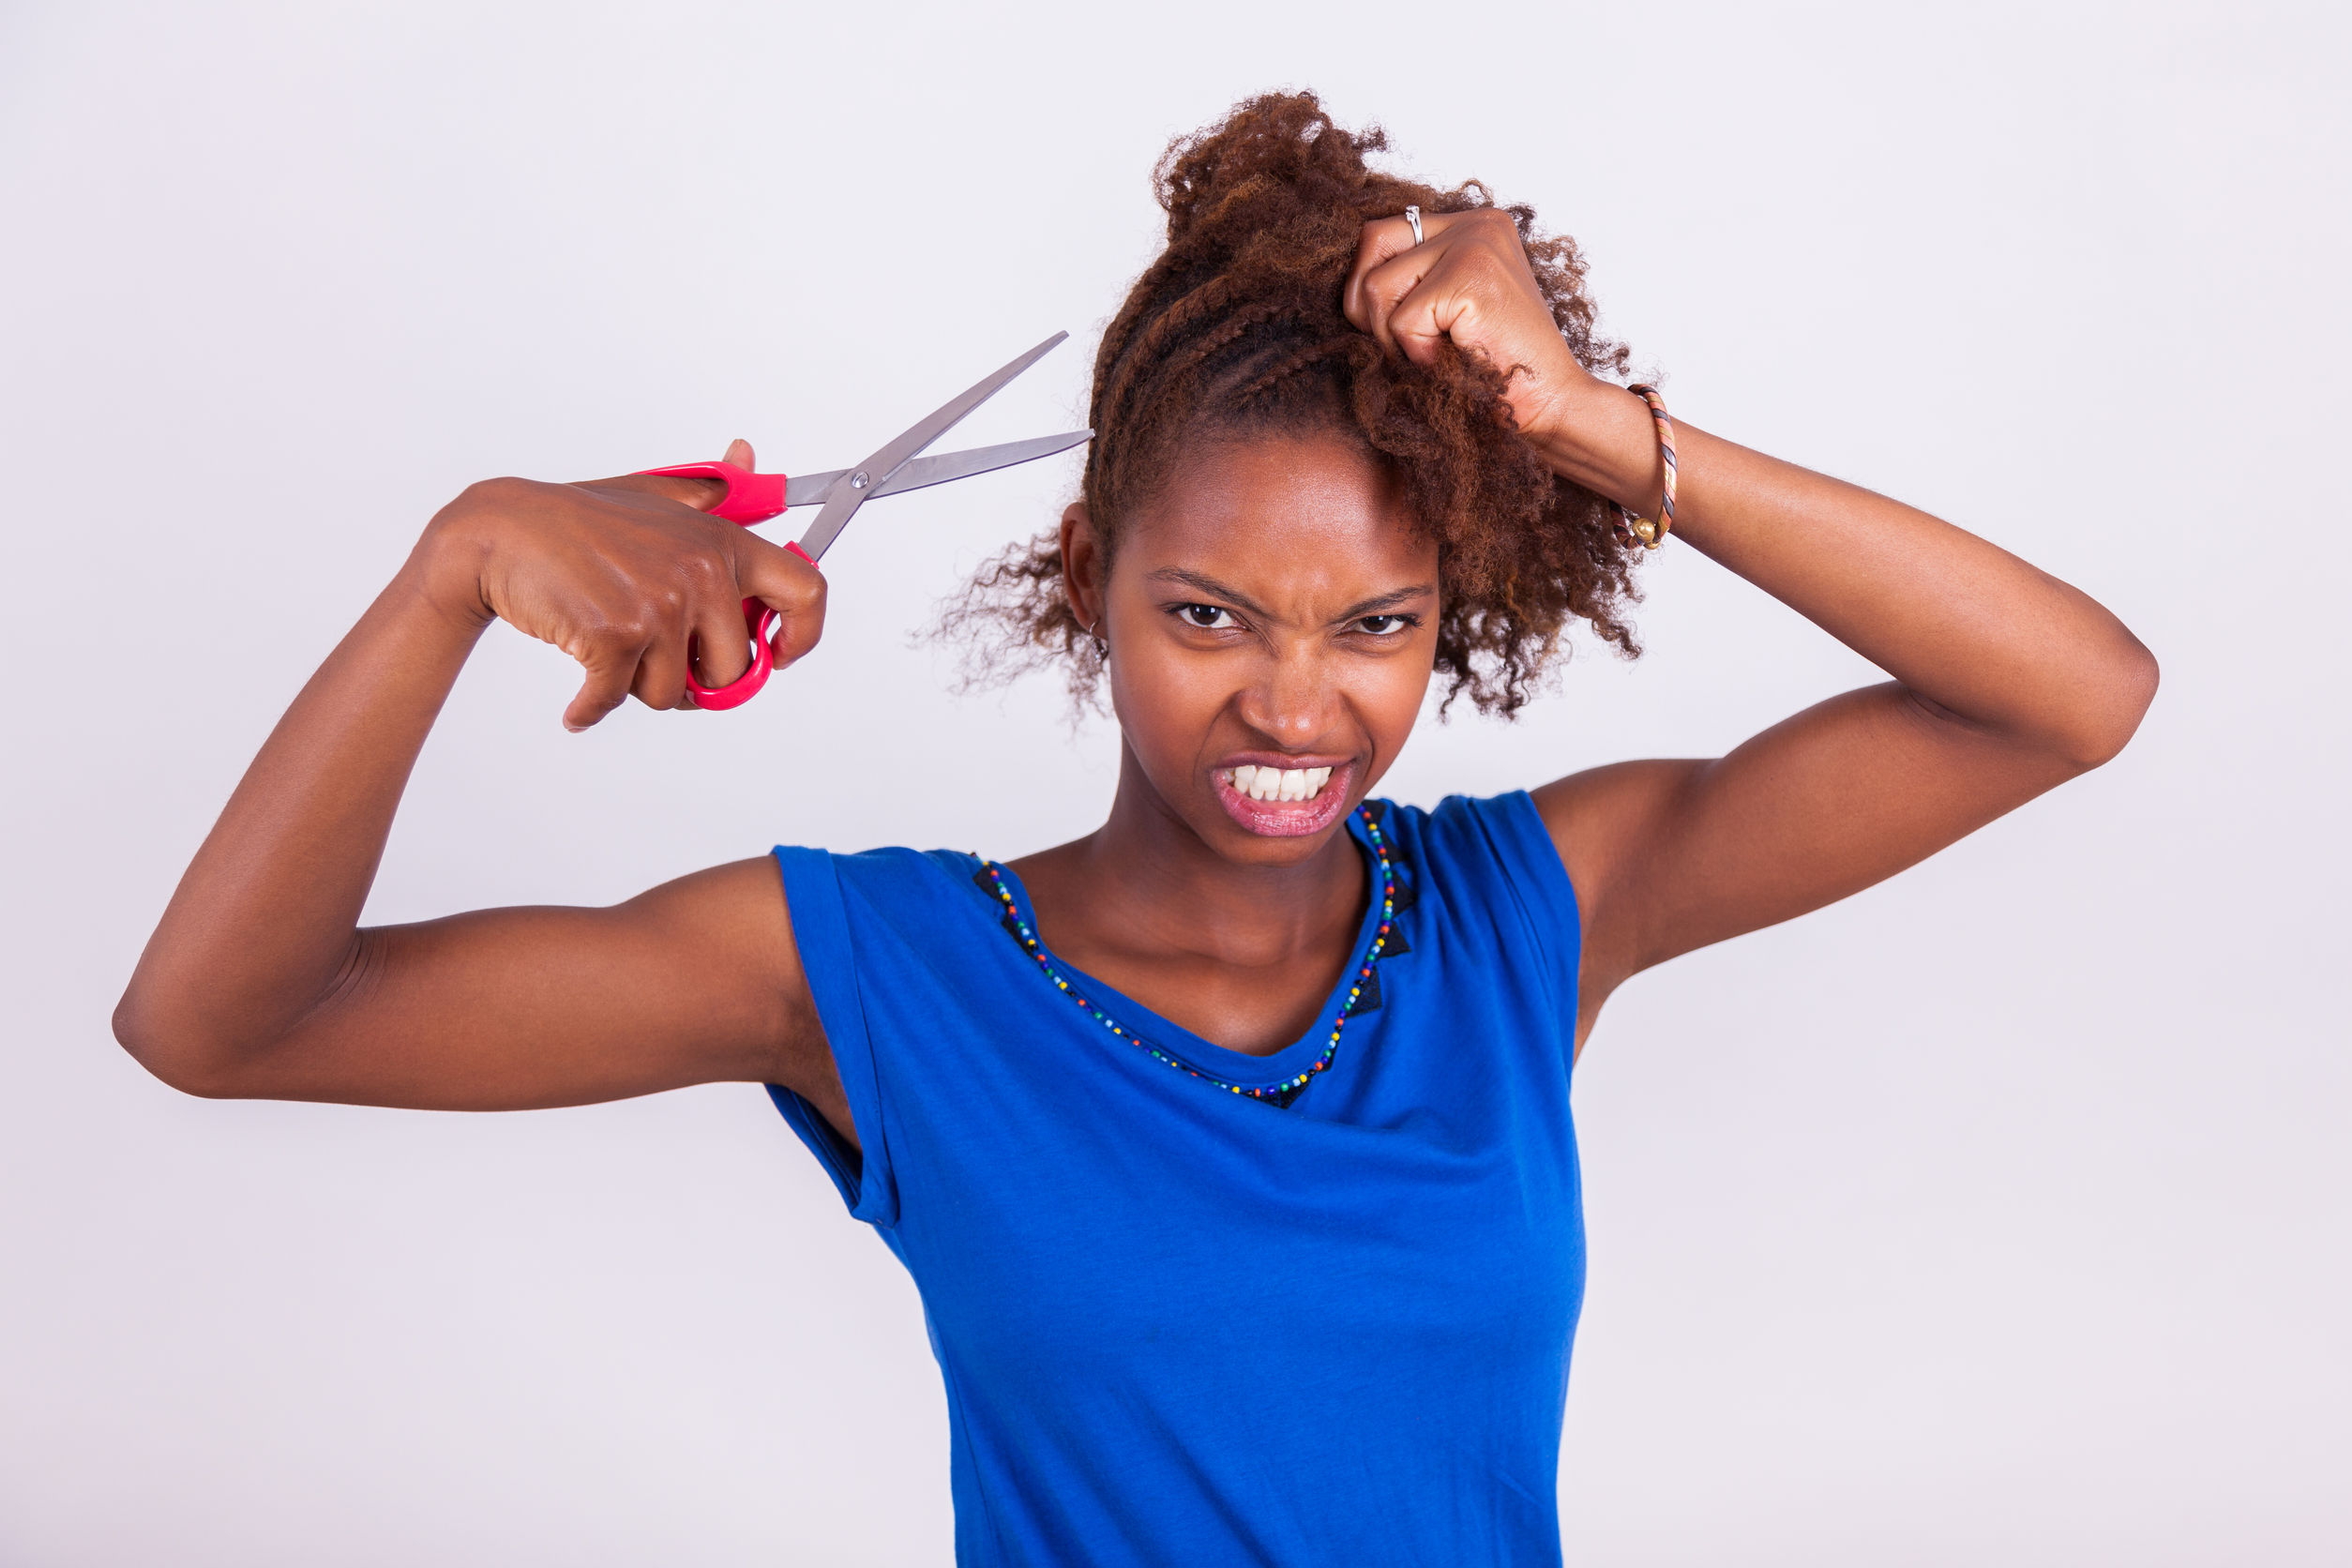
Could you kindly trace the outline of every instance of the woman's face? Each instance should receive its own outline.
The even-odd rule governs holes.
[[[1082,619],[1100,615],[1113,702],[1132,761],[1167,807],[1229,859],[1259,865],[1292,865],[1317,851],[1396,759],[1418,716],[1432,675],[1439,601],[1437,544],[1415,534],[1394,485],[1368,454],[1340,439],[1307,437],[1204,443],[1184,453],[1154,501],[1127,520],[1108,581],[1082,506],[1065,519],[1065,555]]]

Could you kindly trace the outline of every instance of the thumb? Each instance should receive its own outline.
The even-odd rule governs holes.
[[[659,483],[677,486],[681,489],[665,492],[686,505],[706,512],[718,505],[727,499],[728,486],[724,481],[714,478],[689,478],[678,476],[662,479]],[[756,459],[752,445],[743,438],[734,438],[728,446],[720,460],[745,470],[756,473]]]
[[[593,488],[632,490],[657,495],[706,512],[723,503],[728,493],[728,483],[718,478],[638,472],[599,480],[580,482]],[[756,473],[755,452],[749,443],[738,438],[730,443],[721,460]]]

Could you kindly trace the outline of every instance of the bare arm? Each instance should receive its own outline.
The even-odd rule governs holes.
[[[1685,951],[1802,913],[1876,883],[2118,752],[2131,737],[2156,689],[2155,660],[2116,618],[2086,596],[1974,535],[1893,501],[1690,430],[1682,432],[1684,487],[1677,535],[1807,616],[1895,678],[1812,706],[1715,760],[1628,763],[1573,776],[1539,791],[1538,800],[1591,912],[1585,1019],[1623,978]],[[1594,452],[1569,456],[1589,486],[1638,502],[1636,472],[1599,473]],[[1654,448],[1616,453],[1619,469],[1655,468]],[[1580,423],[1596,436],[1608,422],[1597,409]],[[1628,395],[1616,394],[1646,428],[1649,412]]]
[[[575,655],[587,672],[565,722],[584,729],[632,694],[656,708],[681,705],[692,639],[710,651],[705,678],[724,681],[746,663],[739,599],[758,596],[785,613],[776,662],[805,654],[822,627],[822,579],[784,551],[686,505],[709,499],[699,481],[628,478],[579,487],[501,480],[475,487],[434,519],[407,564],[308,684],[258,755],[176,890],[115,1014],[116,1035],[156,1075],[190,1093],[481,1110],[580,1103],[714,1080],[781,1081],[808,1095],[846,1133],[851,1124],[802,974],[774,866],[752,860],[682,878],[612,909],[498,909],[408,926],[364,929],[356,925],[414,761],[480,632],[497,616]]]
[[[2118,620],[2085,595],[1978,537],[1908,506],[1678,424],[1681,483],[1674,539],[1698,550],[1802,613],[1894,678],[1805,709],[1718,760],[1636,761],[1582,772],[1539,789],[1535,797],[1577,890],[1585,922],[1579,1042],[1602,1003],[1624,978],[1681,953],[1808,912],[1882,880],[2121,749],[2155,694],[2156,662]],[[1507,216],[1483,212],[1431,219],[1429,242],[1414,248],[1393,220],[1369,224],[1350,294],[1363,322],[1407,353],[1426,353],[1441,336],[1517,370],[1509,394],[1521,428],[1556,472],[1649,516],[1655,514],[1663,476],[1650,412],[1636,396],[1588,376],[1560,342]]]

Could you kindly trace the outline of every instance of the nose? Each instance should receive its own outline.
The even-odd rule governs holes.
[[[1238,695],[1238,715],[1278,749],[1303,750],[1325,733],[1335,695],[1325,662],[1311,640],[1302,639],[1285,644],[1262,664],[1252,681]]]

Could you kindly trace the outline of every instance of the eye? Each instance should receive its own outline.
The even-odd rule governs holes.
[[[1385,637],[1398,634],[1418,625],[1418,618],[1401,614],[1388,613],[1361,617],[1354,623],[1357,629],[1375,637]]]
[[[1215,606],[1199,603],[1190,603],[1176,607],[1175,611],[1184,625],[1199,629],[1229,629],[1237,625],[1229,611]]]

